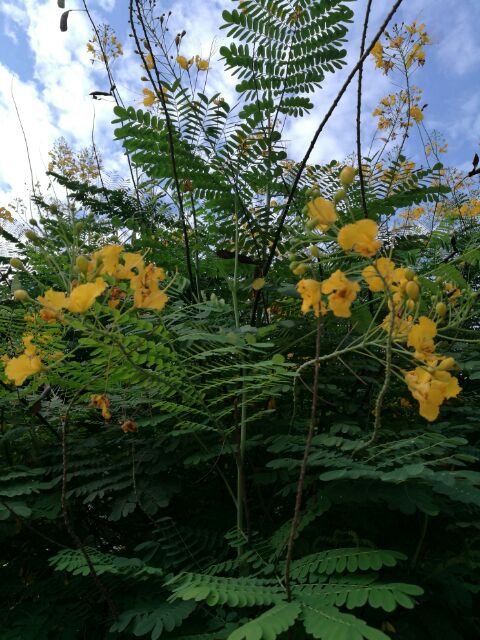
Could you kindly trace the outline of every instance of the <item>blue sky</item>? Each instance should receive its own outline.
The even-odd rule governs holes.
[[[91,33],[85,13],[70,13],[68,33],[61,33],[59,29],[60,10],[56,0],[0,0],[0,137],[3,153],[0,162],[0,206],[5,206],[15,197],[28,198],[30,177],[24,142],[11,95],[13,91],[28,140],[34,178],[44,185],[48,154],[56,138],[64,136],[75,149],[91,144],[93,114],[95,109],[95,140],[109,170],[126,174],[120,147],[113,142],[112,105],[109,101],[92,101],[88,94],[93,90],[107,88],[101,68],[93,67],[85,47]],[[405,0],[394,21],[424,22],[434,45],[427,48],[427,63],[414,80],[424,90],[425,122],[428,129],[441,131],[450,146],[444,162],[468,170],[473,156],[480,146],[480,36],[480,0]],[[172,31],[185,29],[184,53],[208,55],[213,39],[218,52],[226,33],[219,30],[222,9],[235,6],[227,0],[211,0],[205,3],[193,3],[189,0],[162,3],[162,10],[173,10]],[[125,56],[116,61],[114,68],[118,86],[126,103],[139,106],[142,101],[139,62],[133,52],[131,39],[127,37],[128,0],[89,0],[88,4],[97,22],[107,22],[113,25],[125,49]],[[320,139],[313,158],[318,161],[341,160],[354,150],[355,138],[355,100],[352,86]],[[290,146],[289,157],[300,158],[308,145],[309,138],[348,73],[344,70],[328,79],[315,101],[316,107],[309,119],[303,119],[286,131]],[[382,76],[370,61],[365,72],[363,135],[367,145],[374,130],[374,121],[369,115],[381,97],[392,91],[389,79]],[[210,78],[210,94],[219,91],[228,99],[233,97],[234,80],[224,73],[218,53],[212,59]],[[354,64],[358,55],[361,25],[367,0],[357,0],[350,3],[357,16],[349,37],[348,58],[350,64]],[[374,33],[391,5],[391,0],[374,0],[370,33]],[[81,0],[66,0],[66,9],[82,8]],[[418,142],[413,133],[411,143],[413,150]]]

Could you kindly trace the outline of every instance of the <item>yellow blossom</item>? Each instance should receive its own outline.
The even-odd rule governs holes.
[[[45,309],[51,312],[56,312],[60,311],[66,307],[66,297],[65,293],[55,291],[50,289],[45,292],[44,296],[40,296],[36,299],[45,307]]]
[[[196,65],[198,70],[201,71],[205,71],[209,69],[209,64],[208,60],[204,60],[202,59],[197,55],[195,59]]]
[[[94,303],[96,299],[105,289],[107,285],[102,278],[98,278],[92,283],[88,283],[80,285],[73,290],[66,303],[66,308],[70,311],[76,313],[85,313]]]
[[[149,69],[153,69],[154,67],[154,63],[153,58],[151,53],[147,53],[145,57],[146,67]]]
[[[253,290],[257,291],[262,289],[264,287],[265,283],[265,279],[260,277],[253,280],[252,285],[251,285]]]
[[[337,215],[333,203],[322,197],[318,197],[307,204],[309,218],[316,223],[316,228],[326,231],[337,219]]]
[[[352,250],[364,256],[373,256],[378,250],[382,243],[375,238],[378,231],[378,226],[372,219],[364,219],[355,223],[346,225],[340,229],[338,236],[338,242],[343,250]]]
[[[106,395],[102,394],[92,394],[90,400],[90,406],[101,409],[102,417],[106,420],[111,420],[112,415],[109,409],[110,401]]]
[[[460,393],[461,388],[458,384],[458,380],[447,371],[438,371],[430,372],[422,367],[417,367],[415,370],[404,373],[405,380],[412,395],[419,403],[419,414],[429,421],[433,421],[439,416],[439,408],[445,399],[455,397]]]
[[[144,97],[143,102],[144,106],[149,107],[154,106],[152,105],[159,101],[158,100],[154,92],[147,88],[144,88],[143,91]]]
[[[193,62],[193,57],[189,60],[187,60],[184,56],[180,55],[176,55],[176,61],[182,69],[187,70],[189,69]]]
[[[379,292],[385,290],[385,283],[388,287],[393,282],[395,267],[394,263],[388,258],[383,257],[376,260],[373,264],[368,266],[363,269],[362,274],[372,292]]]
[[[435,346],[433,338],[437,335],[437,327],[434,321],[425,316],[420,316],[418,324],[414,325],[408,334],[407,345],[415,349],[414,357],[423,361],[430,362],[435,356]]]
[[[418,124],[423,121],[424,117],[422,111],[418,105],[415,105],[410,108],[410,115],[415,121]]]
[[[326,294],[330,294],[328,298],[329,309],[338,317],[351,317],[350,306],[355,299],[360,288],[359,284],[348,279],[341,270],[337,270],[326,280],[322,284],[322,292]]]
[[[301,310],[304,313],[308,313],[311,307],[317,319],[320,315],[325,315],[327,311],[321,300],[322,286],[320,282],[312,279],[301,279],[297,285],[297,289],[303,301],[302,303]]]
[[[162,310],[168,300],[168,296],[158,287],[158,281],[164,279],[165,275],[163,269],[156,267],[152,264],[150,264],[136,276],[131,279],[131,287],[134,292],[134,307],[139,308],[146,308],[158,310]]]
[[[39,372],[42,368],[42,363],[36,352],[36,347],[32,343],[33,336],[29,335],[23,336],[24,353],[17,357],[6,360],[5,373],[6,377],[13,382],[17,387],[23,384],[27,377]]]
[[[383,60],[383,47],[380,41],[377,41],[371,51],[372,56],[375,58],[377,67],[381,67]]]

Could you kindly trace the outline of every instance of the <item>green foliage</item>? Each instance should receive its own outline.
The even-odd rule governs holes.
[[[163,21],[142,13],[156,39],[146,46],[137,17],[132,22],[141,47],[154,52],[162,83],[168,99],[152,108],[114,107],[115,138],[123,145],[138,181],[135,185],[103,173],[97,183],[60,170],[60,161],[49,174],[68,195],[66,202],[37,193],[33,199],[40,215],[26,234],[20,223],[1,224],[3,266],[14,253],[26,266],[8,267],[0,286],[0,332],[3,364],[0,391],[0,610],[2,640],[149,638],[196,640],[364,640],[429,640],[479,637],[480,489],[478,430],[480,235],[476,218],[453,215],[472,200],[440,165],[411,167],[404,147],[414,131],[405,126],[400,144],[362,160],[367,216],[378,223],[383,248],[373,256],[339,249],[338,228],[366,218],[360,183],[357,178],[336,203],[336,227],[308,229],[305,205],[320,194],[329,201],[338,196],[340,161],[306,166],[289,159],[284,127],[313,110],[315,93],[327,76],[345,65],[345,43],[354,14],[346,0],[246,0],[222,15],[228,40],[219,52],[237,81],[238,101],[232,106],[205,84],[192,82],[196,64],[186,73],[160,52],[181,50]],[[379,256],[414,270],[420,299],[397,316],[417,326],[420,315],[435,319],[438,334],[419,356],[401,336],[391,342],[382,322],[393,305],[389,295],[366,288],[362,270]],[[325,280],[338,269],[361,286],[349,316],[322,315],[319,335],[311,313],[302,313],[291,261],[307,265],[306,279]],[[443,356],[455,359],[448,371],[457,377],[463,392],[443,404],[438,422],[430,423],[418,416],[417,400],[427,393],[421,383],[408,394],[403,375],[409,369],[437,373]],[[123,280],[106,259],[90,259],[102,246],[118,245],[165,270],[157,278],[169,299],[163,310],[136,301],[151,289],[140,266]],[[84,313],[50,309],[35,300],[51,288],[67,294],[102,277],[106,288]],[[17,386],[4,370],[26,347],[25,336],[31,336],[43,367]],[[401,223],[401,214],[418,205],[429,209],[427,224]],[[314,379],[316,335],[320,336],[318,379]],[[28,293],[18,301],[10,293],[20,287]]]

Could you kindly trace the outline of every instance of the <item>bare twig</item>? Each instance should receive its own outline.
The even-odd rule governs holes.
[[[365,184],[362,163],[361,138],[361,115],[362,93],[363,69],[363,61],[360,65],[358,72],[357,99],[356,129],[357,147],[358,169],[361,193],[361,200],[363,209],[364,217],[369,218],[366,199]],[[364,22],[360,50],[360,58],[362,58],[364,53],[369,20],[372,2],[372,0],[368,0]]]
[[[313,393],[310,423],[297,485],[297,490],[293,517],[288,542],[284,576],[288,600],[290,601],[292,597],[290,579],[290,571],[293,555],[294,545],[300,517],[304,485],[309,454],[317,420],[318,388],[318,382],[320,365],[321,327],[321,318],[317,318],[316,337],[315,362],[314,370]]]

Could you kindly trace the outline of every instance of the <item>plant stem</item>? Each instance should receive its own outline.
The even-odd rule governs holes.
[[[288,601],[291,601],[292,597],[290,579],[290,571],[293,554],[294,544],[300,518],[300,513],[305,479],[309,453],[315,429],[317,417],[318,391],[318,383],[320,363],[319,359],[321,342],[321,317],[317,318],[315,360],[313,386],[313,393],[310,423],[297,485],[297,490],[293,518],[289,536],[285,566],[285,583]]]

